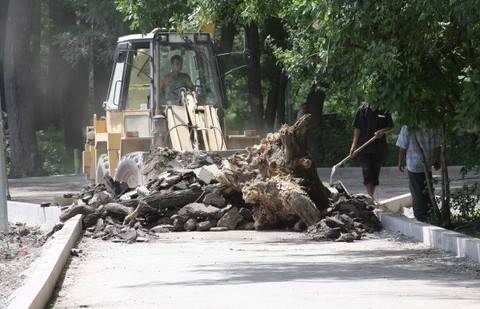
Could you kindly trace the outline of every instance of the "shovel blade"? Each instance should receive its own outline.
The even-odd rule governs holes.
[[[329,184],[331,187],[333,183],[333,177],[337,167],[337,165],[334,165],[332,168],[330,175]]]

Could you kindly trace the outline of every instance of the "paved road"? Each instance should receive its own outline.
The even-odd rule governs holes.
[[[480,294],[479,265],[471,265],[460,259],[435,251],[429,250],[418,244],[395,240],[392,235],[384,232],[370,239],[353,243],[317,242],[306,241],[301,234],[282,232],[257,232],[232,231],[219,233],[193,232],[163,234],[161,239],[149,243],[121,244],[89,239],[84,239],[80,245],[84,252],[84,257],[73,258],[58,296],[52,303],[51,308],[242,308],[353,308],[390,309],[419,308],[424,309],[479,308]]]
[[[50,307],[57,308],[260,308],[315,308],[327,306],[333,308],[449,308],[479,308],[480,294],[479,266],[440,252],[428,250],[422,245],[393,239],[393,235],[383,232],[370,239],[348,244],[342,243],[305,241],[302,234],[283,232],[258,232],[233,231],[218,233],[179,233],[163,234],[161,239],[149,243],[119,244],[84,238],[79,246],[85,252],[82,257],[72,259],[59,293]],[[56,194],[78,190],[84,183],[80,176],[58,176],[47,178],[33,178],[11,182],[11,191],[14,199],[39,202]],[[384,169],[378,200],[408,192],[407,179],[396,174],[393,170]],[[364,192],[359,169],[343,169],[338,175],[351,193]],[[328,180],[330,169],[319,170],[322,180]]]
[[[10,193],[13,201],[33,203],[52,202],[54,197],[66,193],[78,192],[86,183],[85,177],[77,175],[60,175],[56,176],[34,177],[11,179],[8,180]]]

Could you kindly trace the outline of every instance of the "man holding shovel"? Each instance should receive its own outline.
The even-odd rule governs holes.
[[[357,111],[353,124],[354,128],[354,133],[350,153],[351,157],[357,156],[362,169],[364,184],[368,193],[374,202],[375,187],[379,185],[379,176],[381,168],[385,160],[387,148],[386,138],[385,136],[393,127],[393,121],[390,113],[384,110],[374,109],[367,104],[363,104]],[[373,138],[375,139],[357,153],[354,151],[368,141]]]
[[[431,164],[437,171],[440,167],[440,152],[441,148],[440,139],[440,134],[438,130],[419,128],[416,130],[409,130],[407,126],[402,126],[398,139],[396,144],[399,148],[398,166],[401,172],[407,169],[409,181],[409,186],[412,198],[412,206],[415,218],[420,221],[426,222],[428,209],[431,205],[427,185],[427,177],[431,177]]]

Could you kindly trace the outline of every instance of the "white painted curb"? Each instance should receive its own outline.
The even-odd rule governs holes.
[[[392,212],[397,213],[404,207],[411,207],[412,201],[411,195],[410,193],[406,193],[406,194],[401,195],[381,201],[380,205]]]
[[[50,231],[55,224],[59,223],[60,208],[55,206],[47,207],[42,207],[38,204],[21,202],[12,201],[8,201],[8,216],[9,222],[16,223],[18,222],[25,223],[30,226],[39,226],[42,231]]]
[[[408,218],[403,215],[379,211],[378,216],[384,228],[394,232],[399,232],[416,240],[421,242],[430,247],[435,248],[454,253],[458,257],[468,257],[476,262],[480,263],[480,239],[472,237],[456,232]],[[381,204],[388,209],[395,209],[398,204],[405,201],[405,196],[403,195],[382,202]]]
[[[40,256],[30,267],[27,271],[27,276],[23,285],[19,288],[9,297],[10,303],[7,308],[12,309],[28,308],[35,309],[43,308],[47,305],[56,285],[58,279],[70,254],[70,250],[81,235],[82,228],[81,215],[77,215],[66,222],[63,228],[52,236],[43,247]]]

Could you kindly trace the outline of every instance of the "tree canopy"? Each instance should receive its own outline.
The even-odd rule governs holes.
[[[480,95],[480,11],[476,0],[408,0],[400,1],[378,0],[171,0],[101,0],[41,0],[39,5],[29,6],[27,10],[34,27],[30,42],[22,42],[20,49],[32,48],[31,67],[39,76],[33,76],[38,86],[37,99],[29,99],[25,106],[27,111],[36,110],[35,125],[29,129],[31,138],[34,130],[45,130],[50,125],[64,130],[67,152],[83,144],[82,129],[92,111],[101,113],[101,103],[105,95],[116,38],[129,32],[148,32],[157,27],[175,28],[179,31],[198,31],[207,24],[215,26],[215,42],[218,54],[234,54],[218,57],[229,105],[225,116],[235,130],[256,126],[267,133],[286,121],[292,121],[298,106],[307,101],[315,116],[316,132],[321,132],[321,116],[325,109],[342,114],[346,120],[362,101],[391,110],[400,123],[415,127],[423,125],[443,127],[457,159],[471,151],[480,151],[479,124],[480,106],[477,102]],[[6,31],[0,32],[0,70],[4,55]],[[0,82],[0,95],[5,98],[4,80],[14,80],[3,73]],[[3,24],[14,11],[7,12],[8,0],[0,14]],[[468,161],[478,164],[477,156],[470,152]],[[323,138],[318,134],[311,137],[312,142]],[[4,105],[17,106],[9,98]],[[9,122],[17,122],[11,113]],[[73,114],[80,116],[70,119]]]

